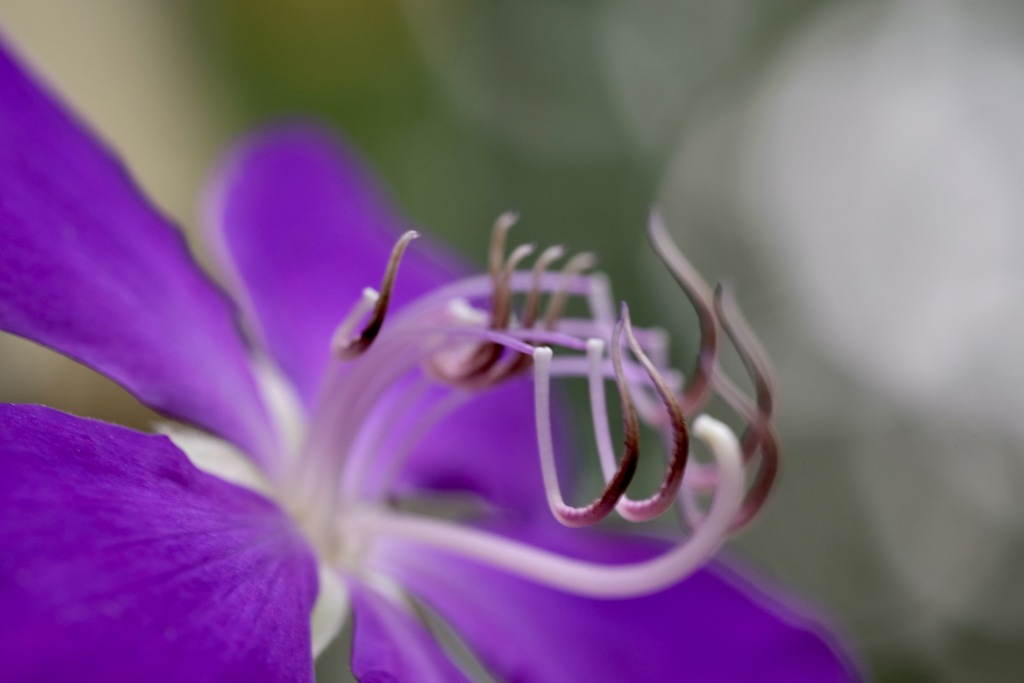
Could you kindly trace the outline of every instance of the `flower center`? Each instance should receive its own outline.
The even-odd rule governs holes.
[[[777,451],[771,425],[771,386],[767,361],[724,287],[713,293],[670,241],[657,215],[651,217],[652,244],[696,310],[702,336],[697,362],[689,382],[668,365],[667,335],[659,329],[634,328],[625,303],[616,317],[607,279],[590,271],[596,259],[587,252],[568,259],[559,272],[550,269],[565,253],[557,246],[541,252],[530,270],[519,265],[535,251],[533,245],[520,245],[506,255],[507,236],[516,216],[500,216],[493,231],[488,274],[462,279],[420,297],[384,325],[403,254],[418,234],[404,233],[394,247],[379,290],[366,289],[339,326],[331,342],[336,362],[330,366],[298,460],[295,489],[306,493],[316,534],[329,547],[346,511],[383,505],[404,465],[426,433],[475,394],[529,372],[533,372],[539,464],[552,514],[566,526],[594,524],[616,511],[628,521],[643,522],[659,516],[680,499],[694,526],[703,515],[699,501],[716,488],[715,468],[689,461],[689,421],[715,392],[747,422],[741,445],[744,464],[758,463],[749,493],[729,526],[734,530],[746,524],[763,504],[776,473]],[[549,413],[551,380],[568,377],[584,378],[589,386],[595,439],[606,486],[587,506],[571,506],[562,499]],[[626,495],[637,469],[641,423],[662,434],[670,446],[663,480],[653,494],[638,501]],[[715,366],[719,329],[725,330],[751,375],[756,397],[750,400]],[[614,454],[605,395],[606,382],[616,383],[626,445],[620,457]],[[582,318],[566,314],[569,297],[583,297],[590,312]]]
[[[772,425],[772,386],[767,358],[741,317],[729,291],[720,286],[713,292],[672,244],[658,215],[651,216],[650,235],[655,249],[693,307],[701,330],[700,349],[689,379],[669,365],[668,336],[658,328],[635,328],[624,303],[617,315],[606,277],[591,271],[596,260],[589,253],[570,257],[558,271],[551,269],[565,254],[561,246],[542,250],[529,270],[519,267],[535,250],[526,244],[506,252],[506,239],[516,217],[504,214],[494,227],[488,273],[460,279],[424,295],[387,317],[403,254],[418,234],[404,233],[394,247],[379,289],[366,288],[339,325],[331,341],[332,356],[312,411],[306,416],[273,371],[264,372],[264,388],[281,433],[287,435],[285,474],[270,484],[250,461],[220,442],[174,437],[200,467],[269,495],[287,509],[315,547],[323,566],[366,578],[378,538],[387,537],[443,548],[568,591],[599,596],[626,596],[658,591],[701,566],[730,533],[745,526],[763,505],[777,472],[777,446]],[[538,466],[552,516],[571,528],[592,525],[615,513],[633,524],[650,521],[678,503],[690,531],[676,547],[660,556],[631,565],[605,566],[576,560],[506,539],[436,516],[413,515],[395,508],[403,468],[432,429],[482,392],[512,379],[533,377]],[[605,484],[590,503],[568,504],[561,493],[550,412],[551,382],[566,378],[584,379],[588,388],[597,455]],[[641,454],[641,425],[659,434],[668,447],[661,484],[644,499],[628,496]],[[723,330],[738,352],[755,390],[751,399],[717,367],[718,342]],[[739,440],[724,424],[699,413],[715,394],[745,423]],[[622,453],[615,455],[605,390],[608,382],[615,383],[625,439]],[[691,458],[691,429],[710,454],[711,462]],[[588,312],[581,317],[569,315],[568,299],[582,298]]]

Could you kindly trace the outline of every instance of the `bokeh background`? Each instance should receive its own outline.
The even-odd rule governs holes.
[[[0,0],[0,25],[5,36],[118,151],[156,202],[196,238],[197,203],[207,171],[234,137],[275,116],[314,116],[336,125],[372,162],[407,216],[479,262],[495,215],[511,207],[522,211],[519,238],[595,250],[639,321],[670,328],[680,364],[692,357],[697,331],[644,242],[644,218],[652,203],[663,206],[679,243],[706,276],[729,278],[778,366],[784,469],[781,483],[762,520],[733,544],[733,555],[821,605],[853,639],[873,680],[889,683],[925,681],[1018,682],[1024,679],[1024,116],[1024,4],[992,0],[516,0],[365,0],[285,2],[274,0]],[[145,426],[152,417],[120,389],[73,364],[21,341],[0,337],[0,400],[45,402],[73,412]]]

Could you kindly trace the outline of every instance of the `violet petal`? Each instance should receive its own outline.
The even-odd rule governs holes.
[[[0,655],[0,680],[128,682],[287,681],[306,683],[313,681],[309,618],[317,592],[316,564],[307,545],[281,511],[263,497],[200,472],[167,439],[69,415],[39,406],[0,405]]]
[[[431,605],[454,627],[500,679],[532,682],[654,680],[691,680],[706,683],[730,683],[734,681],[842,683],[858,680],[855,667],[823,624],[720,564],[714,564],[661,593],[632,599],[592,599],[566,594],[454,556],[402,543],[387,554],[386,566],[400,582]],[[544,524],[541,531],[515,535],[582,558],[617,563],[651,554],[654,543],[580,530],[553,529]]]
[[[78,122],[33,81],[0,44],[0,245],[0,328],[44,344],[83,363],[117,381],[152,408],[216,432],[258,456],[268,453],[273,440],[233,319],[232,306],[191,259],[181,234],[147,202],[119,162]]]
[[[402,681],[416,681],[420,683],[455,683],[468,681],[449,659],[432,636],[414,615],[369,588],[354,582],[349,583],[353,612],[353,640],[352,671],[361,683],[396,683]]]

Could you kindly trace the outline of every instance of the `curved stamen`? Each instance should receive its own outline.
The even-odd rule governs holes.
[[[532,270],[532,282],[525,301],[522,316],[522,328],[531,328],[536,321],[540,308],[541,281],[544,274],[553,263],[564,256],[565,248],[560,245],[554,245],[544,250],[538,258]]]
[[[700,331],[700,341],[697,362],[690,383],[681,400],[685,414],[690,415],[699,410],[710,394],[717,350],[718,330],[713,307],[711,290],[696,270],[683,255],[670,237],[660,212],[654,209],[649,216],[648,232],[652,247],[690,302],[697,314]]]
[[[388,462],[378,478],[378,481],[367,484],[367,498],[371,500],[384,497],[398,479],[403,467],[426,435],[444,419],[467,403],[473,398],[473,393],[454,389],[443,398],[436,401],[427,409],[417,414],[413,425],[401,433],[399,441],[388,453]]]
[[[559,319],[558,328],[560,333],[569,334],[583,340],[598,338],[608,342],[615,323],[608,324],[602,322],[607,316],[605,298],[609,291],[597,274],[587,276],[596,285],[588,295],[594,319],[565,318]],[[634,333],[641,346],[676,394],[680,394],[684,385],[682,373],[669,366],[667,332],[658,328],[634,328]],[[659,397],[652,395],[653,389],[648,381],[637,383],[631,379],[634,386],[634,398],[642,419],[653,426],[669,426]],[[571,367],[583,368],[578,374],[586,373],[586,360],[582,358],[572,359],[561,358],[554,362],[564,371]],[[605,367],[605,377],[613,377],[609,362]]]
[[[689,383],[668,366],[668,347],[664,332],[633,327],[625,304],[616,322],[610,287],[603,276],[586,273],[597,261],[591,253],[579,253],[554,272],[547,270],[565,254],[561,246],[543,250],[531,270],[516,270],[534,248],[524,244],[504,254],[515,214],[501,215],[492,232],[487,274],[457,281],[426,294],[397,312],[381,332],[402,254],[416,233],[404,233],[392,250],[379,295],[369,288],[338,328],[333,347],[341,358],[365,357],[351,368],[334,364],[316,408],[302,458],[327,467],[311,468],[312,513],[332,538],[355,536],[381,541],[379,548],[389,548],[387,536],[464,555],[562,590],[593,596],[620,597],[654,592],[679,580],[706,561],[730,532],[748,523],[763,505],[778,472],[778,443],[771,424],[773,406],[771,371],[766,357],[726,289],[713,293],[671,241],[660,215],[652,213],[648,232],[655,250],[694,308],[700,327],[699,351]],[[532,366],[538,451],[547,502],[554,517],[568,527],[594,525],[615,510],[630,522],[650,521],[681,500],[692,533],[661,556],[627,565],[606,565],[582,561],[441,519],[428,519],[380,509],[411,457],[430,430],[485,388]],[[552,434],[551,377],[584,375],[589,380],[595,433],[605,484],[599,495],[583,507],[570,506],[562,496]],[[672,441],[662,482],[651,496],[637,501],[625,496],[638,468],[641,419]],[[687,421],[714,391],[746,422],[741,442],[726,426],[702,415],[694,421],[694,434],[710,448],[713,463],[689,462],[691,441]],[[716,368],[720,327],[737,350],[755,388],[751,399]],[[617,460],[605,400],[605,382],[614,378],[619,395],[625,444]],[[590,308],[583,319],[566,318],[570,297],[584,297]],[[361,318],[370,319],[358,338],[350,338]],[[517,321],[513,308],[523,294],[522,316]],[[570,350],[555,361],[551,345]],[[746,470],[757,459],[757,475]]]
[[[575,507],[567,505],[561,495],[554,453],[550,416],[549,396],[551,349],[547,347],[539,347],[534,353],[535,404],[539,450],[543,476],[550,509],[558,521],[567,526],[575,527],[592,525],[608,516],[624,493],[635,474],[639,455],[639,422],[630,392],[622,370],[621,350],[616,352],[623,329],[622,321],[615,328],[612,357],[622,404],[625,438],[624,452],[617,468],[598,497],[585,507]]]
[[[504,255],[508,232],[518,220],[518,213],[507,212],[498,217],[492,232],[492,237],[489,254],[489,268],[492,280],[491,306],[492,310],[491,321],[491,329],[502,329],[507,326],[511,308],[511,291],[510,286],[511,276],[515,269],[515,265],[533,251],[533,245],[519,245],[506,260]]]
[[[744,462],[749,463],[759,452],[760,458],[757,472],[748,492],[744,505],[734,523],[734,528],[740,528],[750,522],[765,504],[778,473],[779,463],[778,442],[771,423],[774,406],[772,370],[766,354],[740,311],[731,288],[719,283],[715,293],[715,306],[724,330],[737,351],[755,387],[756,403],[751,401],[728,377],[721,373],[715,378],[715,388],[723,399],[747,421],[741,443]]]
[[[611,291],[611,282],[605,273],[597,272],[589,275],[588,280],[589,287],[586,294],[592,318],[591,324],[595,325],[599,328],[606,331],[612,329],[616,321],[615,310],[615,304]],[[601,334],[601,338],[607,338],[608,334]],[[564,323],[564,319],[560,321],[560,325]]]
[[[605,360],[599,355],[596,360],[596,365],[587,357],[559,357],[552,360],[552,377],[578,377],[591,373],[597,378],[615,379],[614,368],[610,360]],[[643,366],[625,357],[623,363],[624,374],[633,389],[635,399],[640,387],[650,388],[650,378]],[[600,354],[603,354],[606,345],[603,339],[592,338],[582,343],[564,344],[564,348],[576,350],[580,347],[585,350],[595,343],[600,343]],[[668,386],[675,391],[683,384],[678,372],[662,376]],[[665,421],[660,414],[644,416],[637,403],[638,413],[653,425],[659,425]],[[543,338],[539,337],[545,343],[549,343]],[[516,335],[510,335],[517,339]]]
[[[577,277],[597,265],[597,259],[595,255],[589,252],[582,252],[571,257],[563,268],[561,274],[561,285],[552,293],[545,311],[543,325],[548,329],[554,329],[563,314],[570,292],[570,285]]]
[[[729,427],[703,414],[693,423],[694,434],[708,445],[716,461],[718,484],[709,510],[701,524],[691,535],[669,550],[653,558],[627,564],[609,565],[575,559],[477,529],[441,520],[374,510],[354,513],[341,522],[352,526],[354,531],[403,539],[402,546],[411,543],[435,547],[487,563],[502,570],[566,592],[590,597],[621,598],[650,594],[673,584],[697,570],[713,555],[725,538],[743,498],[743,469],[737,440]],[[401,546],[396,551],[400,560]]]
[[[496,288],[500,276],[504,259],[508,231],[518,222],[519,216],[517,212],[508,211],[498,217],[492,229],[488,255],[489,272]]]
[[[650,497],[637,501],[623,495],[616,507],[621,516],[629,521],[638,523],[653,519],[662,514],[673,505],[682,483],[689,451],[689,436],[682,410],[672,390],[656,370],[639,345],[634,337],[630,342],[630,348],[639,360],[648,378],[655,387],[666,406],[673,429],[673,449],[665,475],[659,489]],[[604,343],[598,339],[590,339],[588,343],[589,383],[592,415],[601,466],[607,480],[615,468],[607,419],[602,362]],[[623,305],[623,317],[627,339],[630,335],[630,323],[627,310]]]
[[[535,246],[528,244],[520,245],[514,249],[507,259],[502,263],[507,233],[518,217],[514,214],[503,214],[496,223],[492,236],[490,256],[490,265],[493,287],[491,298],[492,310],[490,324],[491,330],[500,331],[506,329],[511,319],[512,281],[517,265],[534,251]],[[463,367],[454,374],[446,375],[439,368],[435,368],[436,374],[450,382],[476,386],[485,386],[491,383],[490,379],[485,377],[502,356],[502,349],[499,344],[489,343],[481,346],[466,360]]]
[[[762,417],[753,403],[735,384],[731,379],[720,372],[714,376],[714,387],[717,394],[739,415],[747,422],[741,441],[741,453],[744,463],[749,464],[759,452],[757,470],[749,486],[744,504],[733,524],[733,531],[740,530],[756,517],[765,503],[777,476],[779,467],[779,451],[777,437],[771,424]],[[698,488],[713,488],[715,484],[713,475],[698,483]]]
[[[415,324],[425,316],[435,312],[444,310],[452,301],[461,299],[471,301],[493,294],[493,280],[489,274],[466,277],[435,289],[403,307],[400,318],[406,323]],[[531,272],[516,272],[511,279],[511,292],[516,293],[525,293],[533,285]],[[570,281],[568,287],[569,295],[584,295],[589,292],[590,281],[595,275],[581,275]],[[541,280],[542,291],[552,292],[564,286],[563,279],[556,273],[545,273]],[[399,327],[399,318],[395,319],[395,327]]]
[[[758,442],[761,455],[760,462],[753,481],[750,485],[743,505],[731,528],[735,531],[744,527],[756,517],[765,503],[772,489],[778,473],[779,459],[777,438],[772,427],[767,427],[763,431],[753,438]],[[745,433],[744,438],[744,449],[750,441]]]
[[[428,319],[418,328],[398,333],[392,328],[367,355],[365,362],[353,367],[352,374],[345,377],[345,391],[332,396],[331,406],[324,405],[326,415],[344,416],[323,433],[310,435],[317,438],[310,446],[321,452],[322,444],[331,444],[332,448],[322,455],[331,459],[327,472],[341,472],[340,496],[350,500],[358,499],[362,494],[358,489],[371,462],[379,463],[380,454],[356,447],[367,429],[374,429],[374,412],[380,405],[381,400],[398,379],[432,359],[452,338],[464,337],[498,344],[500,348],[519,353],[531,354],[536,350],[532,346],[502,333],[485,328],[431,325]],[[337,458],[338,452],[346,454],[344,458]]]
[[[336,334],[332,346],[337,357],[343,360],[352,360],[366,351],[370,347],[382,328],[392,293],[397,272],[403,255],[409,243],[420,236],[418,232],[411,230],[406,232],[398,239],[391,252],[373,312],[371,317],[358,337],[354,339],[338,339]]]
[[[511,300],[511,280],[516,268],[521,261],[533,253],[536,247],[532,244],[523,244],[516,247],[509,256],[502,271],[499,285],[500,291],[495,293],[495,304],[491,324],[494,329],[503,329],[508,326],[512,311]]]
[[[537,337],[532,329],[537,319],[540,307],[540,296],[542,279],[549,266],[564,255],[565,249],[560,245],[554,245],[544,250],[538,258],[531,272],[532,278],[531,286],[527,293],[523,309],[521,325],[523,337],[536,341]],[[491,384],[496,384],[512,377],[526,370],[532,364],[532,355],[522,354],[512,359],[497,371],[491,373],[487,380]],[[509,282],[513,273],[509,272]]]
[[[632,352],[647,372],[650,379],[665,405],[673,433],[673,448],[666,472],[657,492],[648,498],[640,501],[623,500],[622,508],[623,516],[632,521],[647,521],[660,515],[673,505],[682,483],[689,452],[689,434],[682,407],[670,388],[663,379],[634,336],[627,306],[623,302],[622,309],[622,317],[627,341]]]
[[[770,418],[773,411],[773,390],[774,382],[772,369],[766,353],[737,305],[732,288],[720,282],[716,287],[714,301],[716,310],[727,335],[736,349],[755,386],[758,409]]]

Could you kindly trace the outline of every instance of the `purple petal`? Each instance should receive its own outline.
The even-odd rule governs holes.
[[[265,454],[273,441],[227,301],[191,259],[181,234],[152,209],[120,165],[90,134],[33,82],[0,46],[0,329],[35,340],[80,361],[119,382],[150,407],[214,431],[258,455]]]
[[[468,680],[446,656],[436,641],[413,614],[366,587],[350,581],[354,628],[352,664],[353,672],[361,683],[395,683],[407,681],[422,683],[451,683]]]
[[[0,405],[0,627],[0,680],[128,682],[313,681],[309,616],[317,591],[316,565],[311,553],[288,519],[265,498],[200,472],[168,440],[34,406]]]
[[[314,401],[329,355],[329,342],[334,329],[359,298],[363,289],[379,285],[391,249],[398,236],[407,228],[375,188],[356,159],[325,132],[313,126],[295,124],[276,128],[252,138],[237,149],[218,177],[207,205],[207,221],[216,250],[248,297],[248,312],[274,358],[293,382],[307,407]],[[453,261],[420,239],[405,253],[393,298],[394,308],[454,277]]]
[[[329,341],[336,327],[366,286],[378,286],[395,239],[407,226],[390,208],[355,157],[326,132],[311,125],[294,124],[271,129],[238,148],[217,179],[206,216],[228,270],[233,271],[252,320],[276,360],[297,387],[307,407],[312,404],[328,359]],[[416,448],[397,484],[399,489],[465,490],[480,494],[496,505],[524,510],[545,509],[537,461],[531,385],[514,382],[476,397],[431,431]],[[454,278],[460,270],[455,259],[420,238],[408,248],[398,276],[393,304],[396,309],[420,294]],[[379,474],[388,469],[386,458],[374,460]],[[503,457],[500,468],[494,465],[493,453],[499,446]],[[391,398],[408,386],[400,383]],[[395,429],[398,442],[406,431]]]
[[[840,683],[857,680],[855,670],[823,625],[721,565],[715,565],[662,592],[645,597],[620,600],[589,599],[562,593],[458,557],[403,545],[392,553],[387,565],[401,583],[432,605],[461,635],[500,679],[522,681],[637,681],[690,680],[705,683],[731,683],[735,681]],[[580,530],[549,530],[529,535],[577,556],[617,563],[651,554],[651,545]]]

